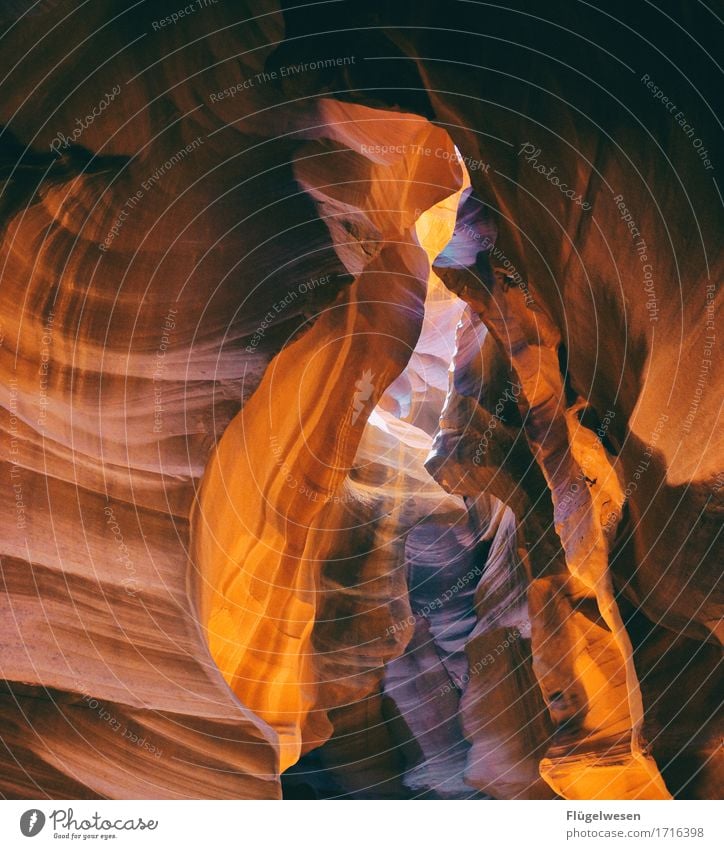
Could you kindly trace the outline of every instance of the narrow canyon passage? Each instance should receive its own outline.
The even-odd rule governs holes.
[[[712,30],[701,4],[677,3],[671,18],[646,4],[507,1],[503,4],[256,0],[196,5],[181,16],[172,0],[81,4],[17,0],[0,6],[0,578],[0,796],[15,799],[706,799],[721,796],[722,664],[721,520],[724,510],[720,379],[714,367],[721,348],[721,125],[710,105],[719,89],[710,64]]]
[[[462,156],[446,133],[427,124],[347,106],[333,125],[359,157],[348,161],[344,184],[336,182],[339,164],[310,147],[295,163],[295,176],[323,209],[340,260],[350,247],[348,217],[376,236],[367,264],[347,290],[309,319],[309,327],[272,360],[259,387],[224,433],[205,472],[191,527],[191,548],[202,621],[213,657],[237,697],[278,734],[280,765],[289,793],[336,798],[395,797],[469,798],[477,791],[504,798],[669,798],[669,792],[642,737],[643,708],[633,649],[614,595],[608,559],[624,499],[600,430],[586,425],[584,400],[566,396],[559,355],[560,335],[503,265],[493,265],[497,228],[472,189]],[[505,582],[491,612],[491,582]]]
[[[385,662],[400,654],[411,637],[406,561],[407,532],[440,514],[468,523],[463,502],[447,495],[423,468],[447,387],[447,374],[454,350],[456,327],[464,306],[430,270],[430,261],[452,236],[463,171],[448,136],[425,122],[409,121],[378,113],[373,126],[366,111],[347,107],[346,144],[357,147],[357,176],[335,184],[335,157],[298,161],[298,180],[322,200],[331,219],[354,215],[359,226],[381,234],[369,251],[372,259],[348,291],[310,318],[310,328],[271,362],[265,380],[224,434],[204,476],[191,534],[202,612],[212,654],[238,696],[279,733],[282,771],[333,733],[329,712],[381,695]],[[449,155],[438,163],[418,154],[398,153],[432,145],[443,148]],[[372,126],[382,128],[381,142],[370,145]],[[364,156],[366,148],[376,150],[379,161]],[[336,249],[343,258],[348,240]],[[393,132],[399,141],[385,144]]]

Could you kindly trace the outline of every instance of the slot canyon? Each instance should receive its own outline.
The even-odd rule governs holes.
[[[721,413],[722,137],[716,15],[704,4],[628,2],[316,2],[264,0],[165,2],[6,0],[0,8],[0,239],[1,614],[0,797],[6,799],[257,799],[624,800],[717,799],[722,790],[722,547],[724,464]]]

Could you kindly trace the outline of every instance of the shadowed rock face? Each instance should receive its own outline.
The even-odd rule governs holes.
[[[276,798],[295,795],[315,797],[700,798],[719,794],[721,596],[717,590],[722,456],[714,369],[722,264],[715,176],[724,159],[710,102],[715,76],[683,30],[709,45],[706,11],[681,4],[647,44],[653,12],[614,2],[606,13],[561,3],[491,9],[470,4],[340,3],[297,10],[266,1],[217,5],[161,26],[175,3],[93,3],[80,14],[57,4],[17,1],[2,8],[0,365],[2,629],[0,792],[6,797]],[[677,103],[694,138],[646,82]]]

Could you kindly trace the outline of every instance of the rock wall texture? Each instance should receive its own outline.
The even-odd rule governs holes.
[[[197,5],[181,16],[175,2],[69,4],[15,0],[0,8],[0,342],[1,524],[0,795],[9,798],[709,798],[721,795],[721,523],[724,475],[717,365],[721,344],[721,126],[716,118],[715,27],[706,6],[675,2],[667,16],[647,4],[502,3],[324,3],[299,8],[272,0]]]

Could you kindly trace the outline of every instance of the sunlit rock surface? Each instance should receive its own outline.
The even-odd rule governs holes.
[[[614,598],[613,582],[608,567],[608,541],[614,537],[624,496],[597,435],[582,427],[576,413],[586,405],[581,404],[566,411],[565,387],[558,360],[559,337],[545,315],[539,316],[534,339],[527,339],[528,316],[518,287],[510,290],[490,266],[487,251],[476,252],[477,243],[490,236],[490,227],[472,193],[462,200],[456,235],[438,261],[440,272],[451,287],[462,294],[486,323],[517,377],[506,395],[524,410],[523,432],[542,471],[553,502],[555,527],[565,556],[565,571],[554,572],[550,560],[542,569],[530,564],[529,610],[532,615],[533,666],[554,720],[572,738],[569,756],[556,738],[555,754],[542,762],[542,773],[554,790],[565,796],[587,798],[601,785],[611,797],[639,795],[645,798],[668,795],[653,759],[646,755],[641,738],[643,712],[641,695],[633,663],[633,649]],[[581,621],[569,597],[595,599],[596,609]],[[495,435],[490,424],[482,437],[478,451]],[[589,777],[599,769],[605,778]]]
[[[5,797],[272,798],[286,796],[366,798],[708,798],[721,794],[720,738],[722,437],[716,426],[722,259],[716,174],[724,159],[711,108],[718,78],[676,24],[714,50],[703,6],[677,3],[657,40],[641,41],[655,10],[616,0],[604,12],[563,3],[466,6],[459,22],[447,4],[345,2],[296,8],[270,0],[215,4],[162,27],[174,3],[64,5],[15,1],[3,5],[0,118],[0,430],[2,614],[0,793]],[[650,93],[644,73],[681,105],[699,146]]]
[[[328,538],[355,534],[354,511],[349,531],[340,517],[325,529],[325,508],[334,510],[335,500],[352,497],[339,492],[352,465],[367,418],[384,391],[405,367],[421,331],[429,263],[414,234],[415,212],[458,190],[462,172],[454,158],[446,170],[447,186],[429,182],[430,159],[395,154],[379,164],[343,151],[347,170],[358,164],[361,172],[342,185],[334,185],[334,160],[326,157],[317,163],[317,174],[300,176],[325,210],[354,210],[359,221],[379,235],[372,257],[352,284],[303,336],[286,347],[271,364],[257,391],[225,432],[206,471],[193,522],[193,558],[198,574],[202,621],[214,659],[238,697],[273,726],[280,738],[282,769],[296,763],[304,747],[302,728],[315,703],[316,675],[310,641],[316,617],[319,550],[316,531],[325,530]],[[395,123],[401,148],[447,143],[442,132],[421,121],[400,119]],[[361,119],[373,120],[367,109],[347,108],[360,122],[347,127],[347,141],[361,148],[364,143]],[[380,530],[381,540],[374,545],[395,565],[395,524]],[[381,210],[375,192],[384,184],[386,197],[399,198],[389,214]],[[387,442],[393,471],[401,459]],[[391,486],[391,501],[406,497]],[[334,556],[334,543],[326,543],[330,558]],[[329,195],[313,185],[333,187]]]

